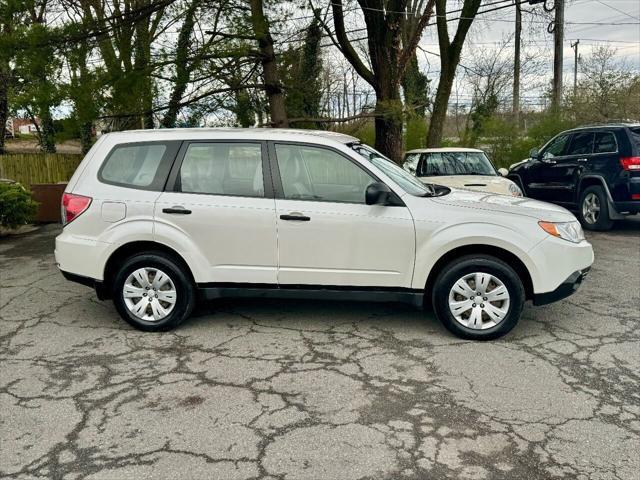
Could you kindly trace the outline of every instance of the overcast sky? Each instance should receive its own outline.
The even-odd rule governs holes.
[[[640,0],[574,0],[568,2],[565,8],[564,82],[566,86],[573,83],[574,52],[570,44],[579,38],[579,54],[584,57],[589,55],[595,45],[608,45],[616,49],[616,58],[634,70],[640,73]],[[463,51],[461,63],[473,63],[472,53],[478,49],[496,49],[508,39],[511,46],[505,49],[505,54],[512,55],[515,8],[509,7],[497,11],[479,15],[475,20],[469,35],[467,45]],[[542,15],[543,9],[541,3],[533,6],[524,3],[523,8],[539,12],[535,17],[523,12],[524,31],[523,47],[526,51],[536,56],[544,66],[539,75],[550,81],[552,73],[553,51],[553,35],[547,32],[547,26],[553,14]],[[430,76],[436,80],[439,68],[439,58],[423,51],[419,54],[421,64],[430,71]],[[428,27],[421,43],[424,50],[434,52],[438,51],[435,27]],[[542,89],[522,93],[533,107],[542,93]],[[456,25],[451,24],[450,37]]]

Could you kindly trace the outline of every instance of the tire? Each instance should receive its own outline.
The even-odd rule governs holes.
[[[492,340],[503,336],[513,329],[519,321],[525,299],[525,291],[522,281],[516,272],[504,261],[488,255],[468,255],[454,261],[444,267],[436,279],[432,292],[432,303],[436,316],[449,331],[460,338],[475,340]],[[484,290],[490,295],[480,297],[472,293],[477,292],[476,281],[479,277],[482,283],[480,293]],[[457,319],[450,307],[450,300],[458,304]],[[460,282],[465,282],[469,290],[459,288]],[[499,287],[504,287],[505,294],[500,292]],[[497,300],[490,300],[494,295]],[[465,295],[457,292],[464,291]]]
[[[125,260],[116,275],[112,286],[113,302],[118,312],[123,319],[135,328],[145,331],[167,331],[176,327],[189,317],[194,307],[196,299],[194,284],[189,274],[179,261],[161,252],[148,252],[134,255]],[[127,298],[125,298],[125,283],[127,292]]]
[[[581,193],[578,207],[578,216],[581,223],[584,228],[589,230],[600,231],[610,230],[614,226],[614,221],[609,218],[609,208],[608,199],[604,190],[601,186],[590,186]]]

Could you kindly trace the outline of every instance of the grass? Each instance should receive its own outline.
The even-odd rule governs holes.
[[[72,154],[17,153],[19,154],[10,154],[0,155],[0,178],[6,178],[14,180],[29,188],[34,184],[43,183],[54,183],[67,182],[70,178],[82,159],[82,155]]]

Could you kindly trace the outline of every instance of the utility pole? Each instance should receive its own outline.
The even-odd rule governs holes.
[[[521,61],[520,57],[521,43],[522,17],[521,5],[519,1],[516,0],[515,7],[515,38],[514,61],[513,83],[512,108],[513,121],[517,129],[519,129],[520,94],[520,77]]]
[[[555,18],[553,27],[554,39],[554,61],[553,80],[552,109],[558,113],[562,101],[563,77],[563,51],[564,29],[564,0],[555,0]]]
[[[574,50],[574,80],[573,93],[574,97],[576,96],[577,92],[577,79],[578,63],[579,57],[578,52],[578,48],[580,40],[579,39],[572,43],[571,44],[571,48],[575,49]]]

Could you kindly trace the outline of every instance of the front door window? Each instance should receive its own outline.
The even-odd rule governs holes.
[[[285,199],[298,200],[310,200],[326,202],[335,202],[364,204],[366,187],[376,180],[353,162],[336,152],[328,149],[301,145],[275,144],[276,151],[284,195]]]

